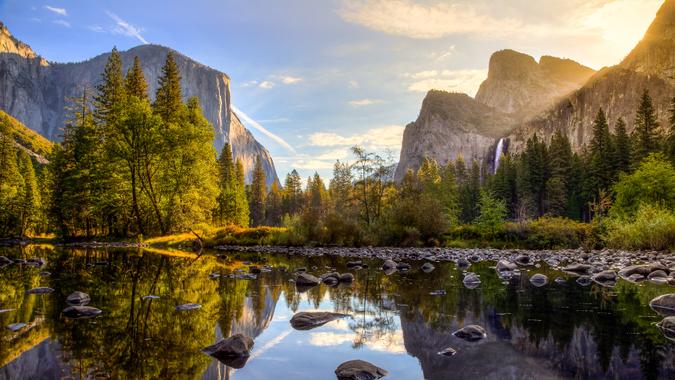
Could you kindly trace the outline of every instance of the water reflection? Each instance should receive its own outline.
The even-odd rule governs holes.
[[[646,305],[656,295],[672,292],[672,287],[647,283],[633,284],[620,280],[614,288],[578,285],[573,277],[549,269],[528,267],[521,277],[505,281],[497,276],[491,263],[473,263],[470,270],[480,276],[481,284],[473,290],[463,285],[464,273],[451,264],[438,264],[432,273],[424,273],[415,262],[411,271],[383,275],[377,262],[369,262],[369,269],[356,270],[354,284],[334,287],[318,286],[300,294],[292,281],[294,269],[304,267],[317,276],[333,268],[345,273],[347,260],[331,257],[314,258],[228,254],[217,257],[213,252],[199,257],[188,253],[133,250],[103,250],[32,247],[0,250],[0,254],[14,259],[45,258],[46,266],[11,265],[0,269],[0,309],[16,309],[0,313],[1,326],[22,322],[28,325],[15,333],[3,327],[0,333],[0,379],[100,378],[139,379],[165,378],[178,379],[269,379],[332,378],[334,369],[344,360],[364,359],[390,371],[390,379],[502,378],[675,378],[675,344],[664,337],[655,323],[662,319]],[[250,335],[255,341],[251,357],[243,368],[234,370],[202,353],[201,349],[235,333]],[[289,322],[295,311],[321,310],[350,314],[351,318],[339,319],[309,331],[294,331]],[[102,309],[104,313],[93,319],[73,320],[62,317],[66,296],[80,290],[92,296],[89,305]],[[464,342],[451,334],[466,324],[482,325],[489,337],[479,342]],[[250,265],[274,267],[273,271],[258,274],[255,280],[229,278],[233,273],[247,272]],[[553,279],[561,275],[566,281],[535,288],[528,279],[537,272]],[[52,294],[28,295],[25,290],[44,285],[56,289]],[[174,306],[187,303],[201,304],[201,309],[178,312]],[[436,354],[449,346],[458,351],[452,358]],[[51,271],[51,276],[40,276],[41,271]]]

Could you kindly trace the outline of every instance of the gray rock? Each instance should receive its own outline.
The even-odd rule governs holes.
[[[250,355],[250,351],[255,343],[252,338],[246,335],[240,334],[235,334],[212,345],[204,348],[202,352],[215,358],[227,365],[227,366],[235,368],[242,368],[246,363]]]
[[[321,326],[331,321],[343,318],[350,317],[350,315],[330,312],[298,312],[291,318],[290,323],[293,328],[297,330],[310,330]]]
[[[657,325],[661,330],[664,336],[671,341],[675,341],[675,316],[668,316],[661,321]]]
[[[670,315],[675,316],[675,292],[670,294],[665,294],[657,297],[653,299],[649,302],[649,306],[655,311],[663,315]]]
[[[579,285],[584,286],[589,286],[592,282],[591,276],[583,275],[579,277],[578,277],[576,281]]]
[[[446,356],[450,357],[455,355],[457,351],[454,349],[450,347],[448,347],[438,352],[438,355]]]
[[[28,325],[25,323],[13,323],[11,324],[6,326],[7,328],[8,329],[13,332],[16,332],[22,329]]]
[[[91,318],[100,315],[103,311],[95,307],[87,306],[69,306],[62,311],[62,314],[67,317],[72,319]]]
[[[387,371],[368,362],[361,360],[351,360],[343,363],[338,366],[335,371],[338,380],[376,380],[388,375],[388,371]]]
[[[461,339],[468,341],[477,341],[486,338],[487,336],[485,329],[478,325],[468,325],[454,332],[453,335]]]
[[[650,273],[647,277],[648,279],[663,278],[667,278],[668,276],[668,274],[663,270],[659,269]]]
[[[354,275],[350,273],[342,273],[339,278],[339,282],[344,283],[352,283],[354,280]]]
[[[548,282],[548,277],[542,274],[536,274],[531,277],[530,278],[530,283],[536,287],[541,287],[547,284]]]
[[[590,272],[592,268],[592,266],[587,264],[577,263],[566,266],[566,267],[563,268],[563,271],[569,272],[577,274],[586,274]]]
[[[421,268],[424,273],[428,273],[432,272],[435,268],[434,265],[428,262],[425,262],[421,267]]]
[[[72,293],[67,297],[66,302],[71,305],[84,305],[88,304],[91,300],[89,295],[86,293],[78,291],[76,291]]]
[[[175,307],[175,310],[178,311],[188,311],[200,309],[202,306],[201,304],[191,303],[185,303],[187,304],[182,304]]]
[[[520,254],[522,255],[518,255],[515,260],[514,260],[516,264],[523,266],[528,266],[533,264],[529,256],[528,255]]]
[[[392,260],[385,260],[382,266],[381,265],[381,269],[386,271],[387,270],[396,269],[397,265],[397,263]]]
[[[38,287],[26,291],[26,294],[49,294],[54,292],[54,289],[47,287]]]
[[[474,289],[480,285],[481,281],[479,277],[474,273],[466,273],[468,274],[464,277],[463,282],[464,286],[470,289]]]
[[[308,273],[300,272],[296,278],[296,286],[307,287],[315,286],[320,284],[321,280],[318,278]]]
[[[517,264],[510,262],[506,260],[499,260],[496,265],[496,270],[499,272],[508,271],[512,271],[516,269],[517,269]]]

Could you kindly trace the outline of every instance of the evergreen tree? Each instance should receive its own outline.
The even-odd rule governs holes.
[[[179,121],[181,117],[181,112],[183,108],[182,99],[182,94],[180,82],[181,80],[180,73],[172,52],[169,52],[162,70],[162,74],[159,78],[154,107],[155,112],[159,115],[165,123],[175,123]]]
[[[295,215],[299,214],[302,208],[303,200],[301,179],[297,171],[294,168],[286,177],[282,195],[284,213],[288,215]]]
[[[338,160],[334,165],[333,174],[333,178],[331,179],[329,188],[330,198],[333,203],[333,211],[337,214],[343,216],[350,215],[351,213],[352,190],[353,176],[351,172],[351,167],[346,163],[342,163]]]
[[[563,134],[560,130],[557,130],[552,137],[549,149],[549,167],[550,177],[547,181],[546,188],[546,213],[556,216],[562,216],[566,215],[568,211],[569,183],[572,161],[572,155],[571,146],[567,136]]]
[[[140,60],[138,56],[135,56],[133,66],[127,73],[125,81],[125,88],[127,96],[135,96],[142,100],[148,100],[147,85],[141,66]]]
[[[464,183],[460,184],[458,190],[459,194],[460,214],[460,220],[465,223],[472,223],[476,217],[478,212],[477,207],[478,200],[480,195],[481,179],[480,167],[477,161],[473,159],[471,169]],[[461,171],[460,166],[462,166],[462,161],[458,161],[455,165],[459,173]]]
[[[33,232],[39,221],[41,205],[41,199],[37,179],[31,157],[24,150],[19,150],[18,159],[18,167],[24,182],[24,188],[23,197],[19,205],[19,236],[25,236],[27,232]]]
[[[17,161],[17,155],[13,140],[4,124],[0,124],[0,156],[0,237],[5,236],[11,236],[17,234],[17,227],[20,223],[20,216],[21,206],[25,198],[25,183],[18,166]]]
[[[251,195],[249,199],[250,204],[249,208],[250,210],[251,226],[259,226],[263,224],[265,220],[265,213],[266,197],[267,193],[265,173],[260,155],[256,159],[251,186]]]
[[[631,164],[631,142],[626,130],[626,125],[623,118],[619,118],[616,123],[613,145],[614,149],[614,171],[617,173],[626,173],[630,170]]]
[[[245,227],[249,227],[249,214],[250,216],[249,205],[246,194],[245,175],[244,168],[242,162],[237,158],[235,166],[235,195],[235,220],[240,222],[240,226]]]
[[[277,181],[274,181],[271,186],[266,198],[266,205],[265,210],[266,220],[266,224],[272,226],[280,226],[283,213],[282,206],[282,194]]]
[[[658,142],[657,130],[659,126],[656,117],[655,112],[649,92],[645,88],[636,115],[633,134],[634,145],[633,150],[634,155],[633,162],[636,166],[638,164],[651,153],[656,151],[659,145]]]
[[[598,112],[594,122],[593,131],[593,136],[590,144],[589,155],[589,162],[588,185],[592,196],[597,197],[601,190],[608,190],[614,177],[614,172],[615,162],[614,164],[615,152],[612,143],[612,138],[609,132],[609,128],[605,116],[604,112],[601,107]]]
[[[218,206],[216,213],[216,223],[221,226],[230,224],[240,226],[248,225],[248,213],[246,213],[246,220],[242,219],[243,215],[241,212],[242,207],[237,203],[246,198],[246,194],[238,194],[243,188],[240,186],[236,171],[231,148],[230,143],[225,143],[218,161],[218,180],[219,194],[217,202]]]
[[[506,205],[504,201],[495,197],[486,190],[481,190],[479,196],[479,201],[477,202],[478,214],[475,220],[476,224],[479,228],[486,236],[491,237],[503,226],[507,213]]]
[[[520,191],[522,195],[521,197],[524,201],[523,205],[531,205],[535,214],[539,216],[543,215],[545,210],[545,204],[546,184],[549,178],[548,165],[548,156],[546,144],[535,135],[528,139],[525,150],[521,157]]]
[[[125,82],[123,74],[121,57],[117,49],[113,48],[105,67],[101,77],[101,83],[96,87],[97,95],[94,99],[96,112],[95,113],[95,118],[100,125],[107,126],[113,125],[117,123],[121,117],[126,97]]]
[[[490,185],[492,194],[499,199],[503,200],[506,204],[508,212],[507,214],[515,218],[518,204],[517,183],[517,176],[516,165],[512,156],[508,153],[502,155],[499,166],[496,171],[493,177]]]

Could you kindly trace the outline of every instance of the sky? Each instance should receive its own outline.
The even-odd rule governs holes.
[[[60,62],[82,61],[117,47],[122,50],[146,43],[166,45],[230,76],[233,105],[255,137],[269,149],[281,179],[294,167],[304,178],[316,172],[330,178],[335,160],[352,161],[350,147],[357,144],[397,162],[404,126],[416,119],[425,93],[433,88],[466,93],[473,96],[486,76],[490,54],[498,50],[509,48],[531,55],[537,59],[542,55],[570,58],[595,69],[618,63],[642,37],[663,0],[550,0],[544,1],[444,0],[197,0],[183,1],[155,0],[75,1],[0,0],[0,20],[7,25],[11,33],[49,61]]]

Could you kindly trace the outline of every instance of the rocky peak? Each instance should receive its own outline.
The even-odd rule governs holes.
[[[482,83],[475,99],[484,104],[494,107],[503,112],[525,116],[537,112],[550,105],[560,97],[580,87],[595,71],[569,59],[563,59],[550,56],[542,56],[539,62],[529,55],[507,49],[496,52],[491,56],[489,64],[488,78]]]
[[[18,55],[25,58],[32,58],[30,59],[38,58],[38,55],[32,50],[30,46],[24,43],[17,39],[11,34],[6,26],[0,21],[0,53],[10,53]],[[45,66],[49,64],[45,60],[40,58],[40,63]]]
[[[655,75],[667,81],[671,86],[675,85],[675,0],[666,0],[657,13],[655,18],[642,39],[623,61],[621,62],[620,67],[649,75]]]

